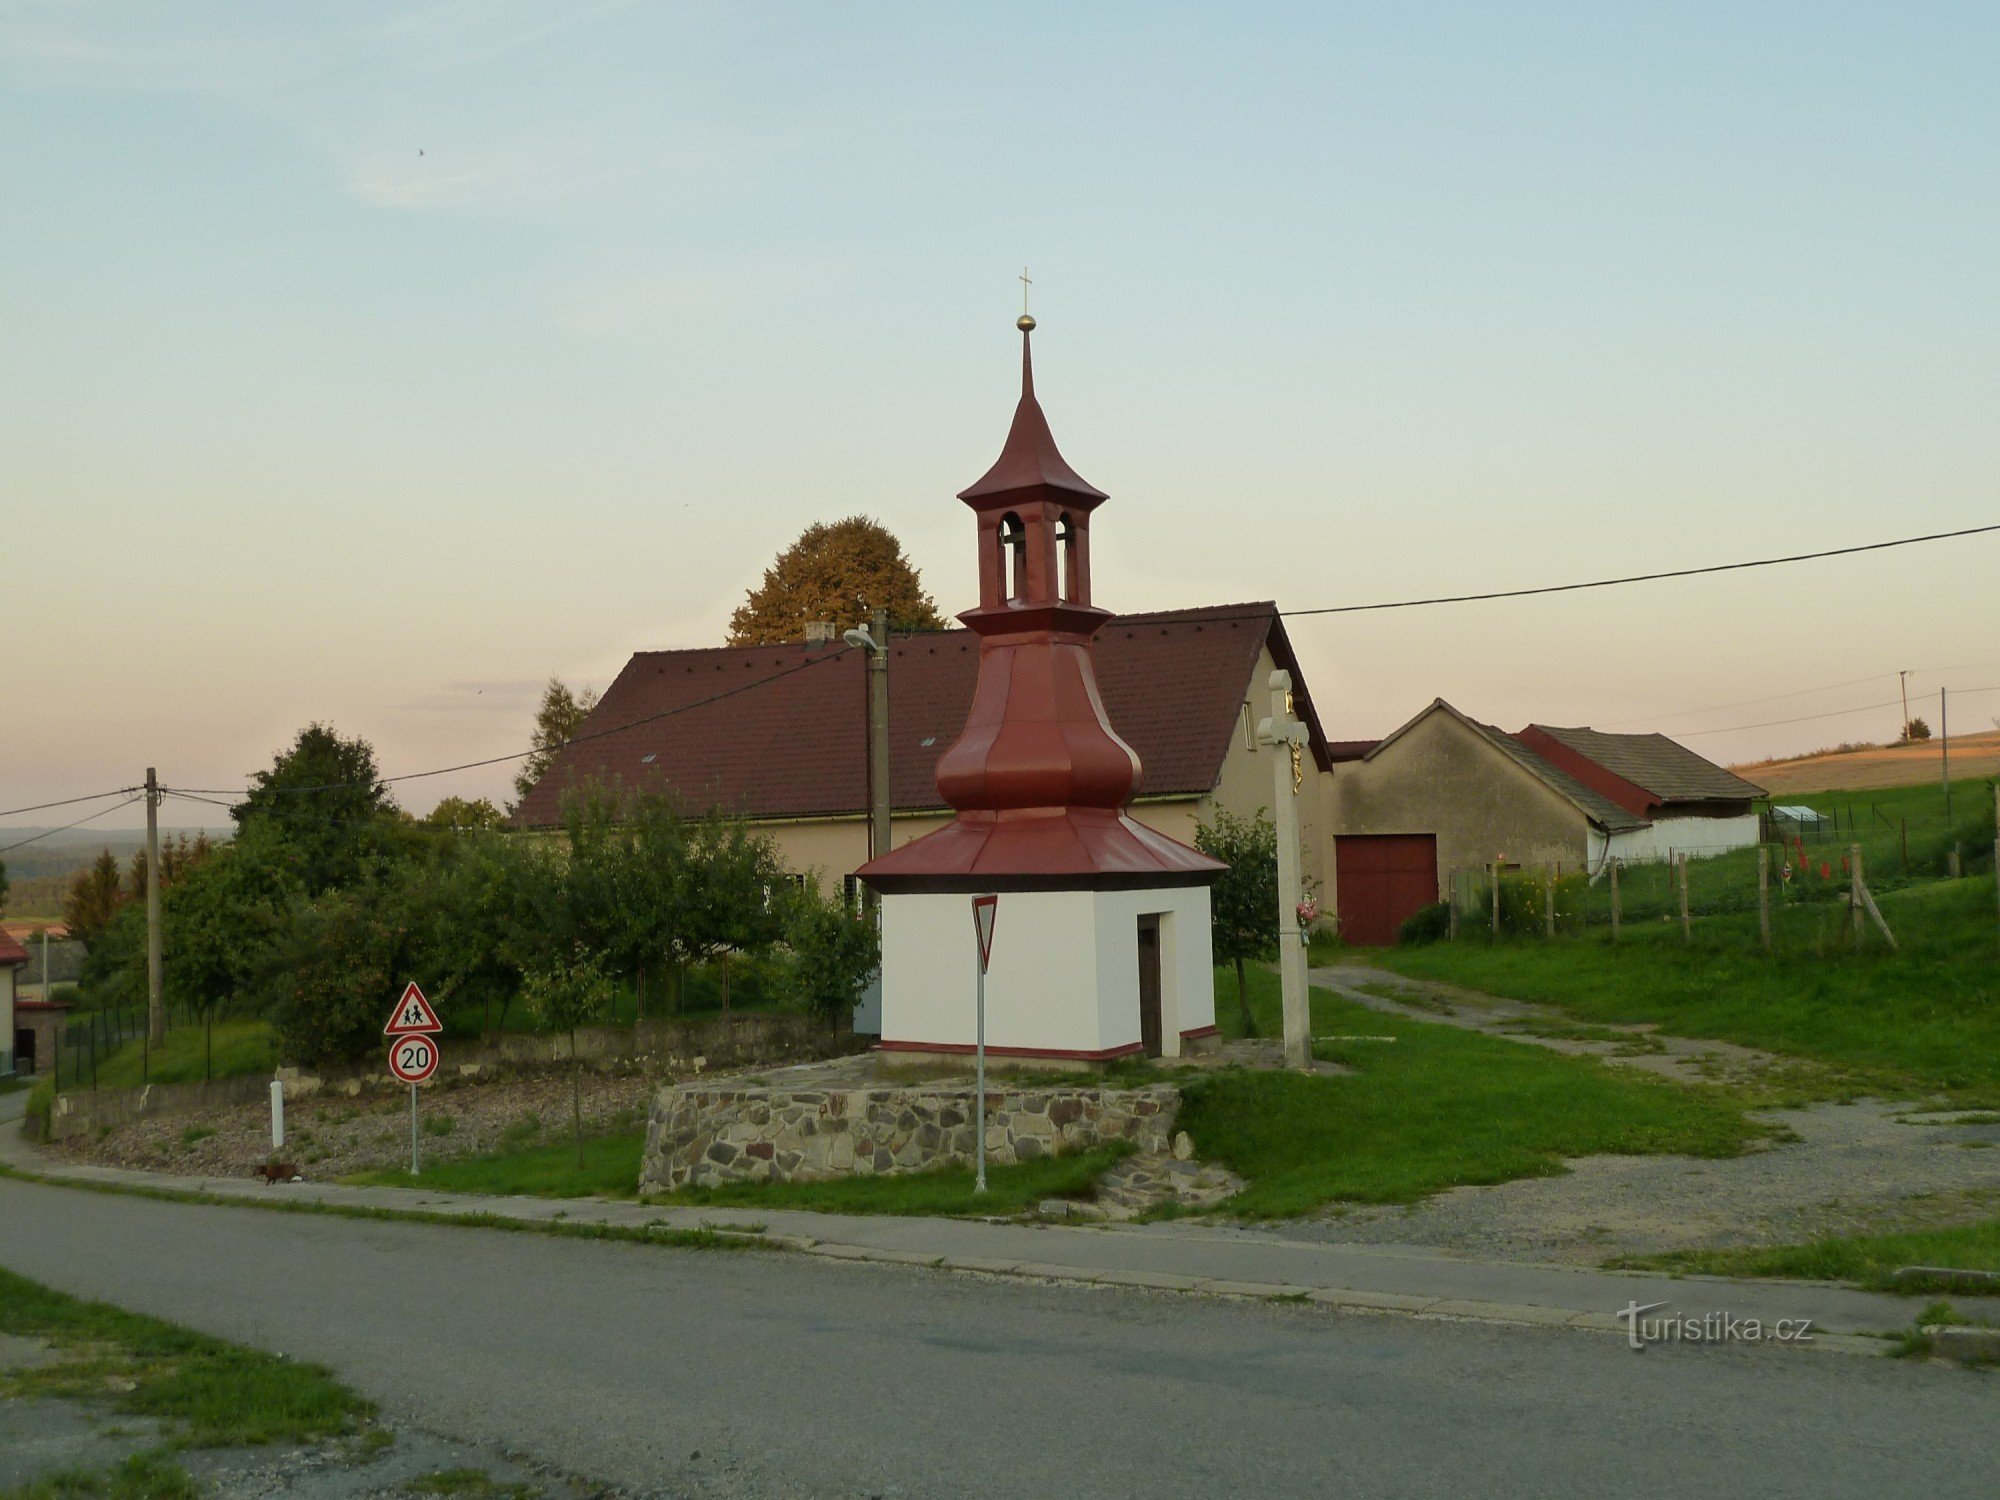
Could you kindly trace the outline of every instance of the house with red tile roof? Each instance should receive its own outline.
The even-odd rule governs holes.
[[[866,658],[836,641],[636,652],[515,814],[516,827],[546,830],[560,825],[563,794],[586,783],[672,792],[692,811],[719,809],[747,818],[772,837],[794,872],[813,875],[828,893],[856,890],[853,873],[868,858]],[[1365,746],[1329,744],[1275,604],[1267,601],[1115,616],[1095,637],[1095,675],[1109,724],[1142,762],[1141,784],[1129,810],[1134,820],[1183,843],[1218,807],[1248,818],[1269,805],[1271,749],[1255,742],[1274,667],[1292,672],[1296,710],[1309,728],[1311,765],[1321,775]],[[946,826],[953,816],[937,786],[937,762],[966,724],[978,669],[978,639],[969,629],[897,636],[888,650],[892,848]],[[1300,799],[1308,875],[1321,882],[1327,874],[1319,830],[1321,797]]]

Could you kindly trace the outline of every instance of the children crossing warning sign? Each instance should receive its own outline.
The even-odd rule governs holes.
[[[413,1034],[435,1034],[444,1029],[435,1012],[415,981],[411,981],[402,994],[384,1030],[384,1034],[392,1037]]]

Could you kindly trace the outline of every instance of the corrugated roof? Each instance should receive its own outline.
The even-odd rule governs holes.
[[[1542,779],[1575,804],[1592,820],[1612,834],[1648,827],[1648,820],[1631,813],[1534,752],[1529,746],[1494,726],[1479,723],[1478,727],[1504,752]]]
[[[1661,802],[1751,799],[1764,795],[1764,790],[1661,734],[1613,734],[1585,727],[1561,728],[1538,724],[1531,726],[1658,798]]]
[[[863,654],[835,643],[637,652],[516,814],[520,827],[559,823],[561,793],[573,784],[595,781],[675,790],[690,807],[717,807],[761,819],[854,815],[866,810],[866,686]],[[1267,639],[1280,663],[1298,674],[1272,603],[1265,602],[1117,617],[1101,630],[1093,653],[1107,717],[1143,762],[1140,796],[1200,795],[1214,788],[1246,701],[1262,705],[1264,684],[1249,681]],[[892,641],[889,670],[892,804],[901,811],[942,808],[935,782],[935,762],[963,728],[977,674],[977,638],[960,629]],[[1315,757],[1325,765],[1325,741],[1303,691],[1297,706],[1313,732]]]

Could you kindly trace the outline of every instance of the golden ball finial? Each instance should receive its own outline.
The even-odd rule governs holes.
[[[1017,327],[1024,332],[1030,332],[1037,326],[1036,321],[1033,317],[1024,313],[1017,321]]]

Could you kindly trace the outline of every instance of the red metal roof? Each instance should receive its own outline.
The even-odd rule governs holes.
[[[26,964],[31,960],[27,949],[9,933],[0,929],[0,965],[10,965]]]
[[[636,653],[518,811],[518,826],[552,826],[560,821],[560,794],[573,784],[592,781],[675,790],[692,810],[716,807],[758,819],[859,815],[866,807],[864,659],[836,642]],[[1204,794],[1214,787],[1247,699],[1260,717],[1268,701],[1264,683],[1250,681],[1262,646],[1295,675],[1297,710],[1311,727],[1316,762],[1328,765],[1325,743],[1274,605],[1266,602],[1116,617],[1102,628],[1093,646],[1096,675],[1109,721],[1143,761],[1140,797]],[[978,640],[970,631],[946,631],[893,641],[890,670],[891,791],[897,810],[943,809],[935,778],[936,761],[966,724],[977,668]]]

